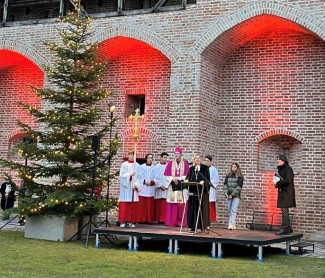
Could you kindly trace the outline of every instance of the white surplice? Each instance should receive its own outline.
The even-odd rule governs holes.
[[[138,191],[133,189],[134,187],[139,189],[140,188],[139,184],[139,180],[141,177],[141,173],[142,171],[140,166],[137,162],[134,167],[134,162],[130,163],[129,161],[126,161],[121,165],[119,177],[120,183],[120,192],[119,201],[122,202],[126,202],[139,201],[138,195]],[[130,179],[132,171],[136,171],[136,175],[132,177],[131,181]]]

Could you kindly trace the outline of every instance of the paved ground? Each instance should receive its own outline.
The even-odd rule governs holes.
[[[313,252],[304,252],[304,254],[298,256],[307,257],[320,258],[325,259],[325,241],[321,241],[323,242],[313,242],[315,251]],[[23,232],[25,231],[25,227],[20,225],[18,222],[20,218],[16,217],[9,223],[8,224],[8,220],[6,221],[0,219],[0,230],[19,231]],[[284,250],[285,250],[286,246],[284,242],[279,244],[272,244],[272,247],[280,248]],[[311,246],[304,248],[307,250],[312,250]],[[293,253],[298,249],[296,248],[292,248]]]

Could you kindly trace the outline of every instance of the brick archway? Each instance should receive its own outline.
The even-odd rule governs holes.
[[[138,142],[138,146],[137,157],[142,157],[144,158],[146,153],[154,151],[154,150],[158,143],[158,139],[159,139],[156,133],[148,129],[140,127],[138,131],[140,137]],[[119,136],[121,143],[122,141],[122,153],[126,154],[127,153],[129,149],[133,149],[133,140],[134,128],[130,128],[126,130]]]
[[[157,135],[153,132],[150,130],[143,128],[139,128],[139,134],[143,135],[149,138],[156,139],[158,139]],[[123,140],[128,137],[128,138],[132,138],[134,132],[134,128],[130,128],[125,131],[119,136],[121,140]]]
[[[181,56],[180,52],[165,39],[154,33],[137,28],[135,28],[130,26],[124,25],[122,26],[114,27],[102,30],[94,34],[94,35],[91,39],[92,41],[100,43],[101,42],[115,37],[120,36],[136,39],[140,41],[144,42],[155,48],[165,55],[171,62],[171,63],[175,63],[179,58]]]
[[[304,141],[303,137],[297,133],[293,131],[288,130],[283,128],[280,128],[276,129],[271,129],[267,131],[264,132],[256,137],[255,136],[255,140],[258,144],[259,143],[270,137],[277,135],[286,135],[290,137],[292,137],[299,141],[301,143]]]
[[[240,9],[239,9],[232,13],[229,13],[222,18],[216,18],[215,23],[211,24],[204,34],[198,39],[192,48],[191,52],[200,55],[205,49],[209,45],[224,32],[241,23],[251,18],[261,15],[271,15],[280,17],[291,21],[309,30],[325,41],[325,23],[313,15],[298,7],[291,4],[275,1],[268,1],[264,0],[253,4],[249,4]]]
[[[23,55],[37,65],[40,69],[44,70],[44,66],[50,65],[49,60],[44,57],[41,55],[31,47],[22,43],[18,41],[3,39],[1,40],[0,41],[0,50],[3,49],[14,51],[22,55]]]

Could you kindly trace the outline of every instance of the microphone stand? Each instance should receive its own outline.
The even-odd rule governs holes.
[[[204,180],[207,181],[210,186],[214,187],[212,183],[210,183],[212,182],[208,180],[201,172],[196,170],[195,172],[201,175],[201,178],[202,176]],[[219,235],[217,236],[221,236],[221,234],[210,229],[210,227],[207,227],[207,230],[213,233]],[[203,195],[203,192],[202,193]]]

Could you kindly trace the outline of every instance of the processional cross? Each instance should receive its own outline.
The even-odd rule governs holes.
[[[134,115],[131,114],[128,118],[132,120],[134,120],[135,124],[134,125],[134,131],[133,138],[135,139],[134,156],[134,162],[136,162],[136,155],[137,141],[139,137],[138,130],[139,122],[138,124],[139,119],[144,119],[144,115],[140,116],[140,112],[139,108],[137,108]]]

